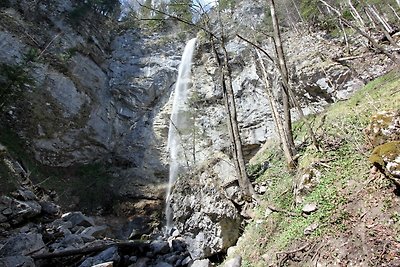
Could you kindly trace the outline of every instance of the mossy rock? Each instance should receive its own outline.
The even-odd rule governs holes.
[[[400,141],[394,141],[392,142],[388,142],[382,145],[377,146],[373,151],[369,159],[372,164],[378,164],[384,167],[384,163],[393,160],[395,160],[396,157],[400,156]]]
[[[400,109],[395,111],[383,111],[376,114],[371,117],[369,126],[366,128],[365,132],[369,140],[372,147],[375,147],[386,143],[390,141],[400,141]]]
[[[382,170],[392,178],[400,178],[400,141],[394,141],[392,142],[388,142],[382,145],[377,146],[373,151],[369,159],[370,162]]]

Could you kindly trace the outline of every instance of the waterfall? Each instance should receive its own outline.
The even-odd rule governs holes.
[[[188,117],[188,91],[191,80],[190,74],[193,54],[195,48],[196,38],[189,40],[185,47],[179,67],[177,80],[174,92],[174,97],[170,121],[168,137],[168,144],[167,146],[169,154],[169,161],[170,165],[169,174],[169,180],[166,198],[166,225],[167,229],[171,229],[173,222],[173,211],[171,207],[170,198],[172,188],[182,169],[187,166],[189,160],[185,152],[183,138],[183,133],[185,133],[190,126],[188,122],[191,120]]]

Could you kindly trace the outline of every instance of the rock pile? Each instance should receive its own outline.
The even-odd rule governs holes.
[[[124,266],[137,267],[152,266],[161,267],[184,266],[211,266],[210,260],[196,261],[192,260],[184,239],[176,229],[168,236],[159,232],[146,236],[148,240],[117,240],[109,238],[110,232],[106,225],[96,225],[94,218],[85,215],[81,212],[69,212],[61,215],[60,208],[52,202],[50,195],[44,192],[40,198],[36,191],[26,187],[22,187],[11,196],[1,196],[0,201],[0,266],[9,267],[22,266],[26,267],[43,266],[78,266],[82,267],[99,266]]]

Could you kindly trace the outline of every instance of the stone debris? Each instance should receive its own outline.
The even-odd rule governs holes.
[[[47,266],[56,266],[68,255],[68,259],[63,266],[98,267],[124,266],[133,267],[162,267],[211,266],[209,260],[193,260],[188,250],[186,237],[183,237],[177,229],[171,229],[168,234],[154,232],[148,236],[150,241],[140,241],[116,240],[107,237],[108,227],[104,225],[96,225],[94,218],[85,215],[81,212],[69,212],[62,215],[57,205],[48,200],[44,202],[32,190],[21,188],[10,197],[4,195],[0,199],[0,266],[9,267],[22,266],[26,267]],[[91,249],[97,253],[85,253],[84,251]],[[46,210],[41,207],[45,205],[50,208]]]
[[[311,214],[311,213],[316,211],[318,208],[317,204],[315,203],[311,203],[304,205],[304,206],[302,210],[303,213],[307,214]]]
[[[191,266],[192,267],[210,267],[212,266],[210,260],[206,259],[202,259],[204,260],[195,260]]]
[[[224,267],[241,267],[242,265],[242,258],[241,256],[237,256],[229,260],[225,263]]]
[[[318,223],[314,223],[310,225],[304,229],[304,235],[309,235],[315,231],[319,226],[319,224]]]

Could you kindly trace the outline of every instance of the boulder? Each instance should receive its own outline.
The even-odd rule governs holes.
[[[194,260],[206,258],[221,252],[225,251],[231,246],[235,244],[240,234],[240,226],[242,219],[238,211],[232,201],[228,198],[223,186],[224,180],[220,179],[221,177],[220,173],[214,167],[223,159],[216,159],[216,160],[200,167],[197,171],[187,174],[176,182],[171,198],[173,214],[173,218],[175,225],[187,243],[189,253]],[[227,170],[223,174],[227,176]],[[229,178],[234,179],[234,176]],[[227,184],[232,183],[228,181]]]
[[[150,259],[146,257],[142,257],[144,258],[140,258],[132,265],[130,266],[132,267],[148,267],[149,265]]]
[[[210,261],[211,260],[205,259],[201,260],[196,260],[189,266],[192,267],[211,267],[212,265]]]
[[[17,256],[26,255],[33,252],[37,252],[46,247],[42,239],[42,235],[35,233],[22,233],[9,238],[4,245],[0,249],[0,257]]]
[[[65,214],[64,214],[60,217],[65,221],[69,221],[72,223],[72,227],[79,226],[87,227],[94,226],[95,224],[93,219],[89,217],[82,214],[82,212],[70,212]]]
[[[369,159],[371,163],[375,166],[381,171],[386,174],[387,177],[393,180],[398,187],[400,186],[400,141],[392,141],[378,146],[374,149]]]
[[[160,254],[166,254],[170,251],[170,247],[168,242],[167,241],[159,240],[155,240],[151,242],[150,247],[153,252],[155,255]]]
[[[52,202],[48,201],[39,201],[40,207],[41,205],[42,212],[46,215],[56,215],[60,213],[61,209],[61,207]]]
[[[387,142],[392,141],[400,141],[400,110],[396,110],[394,111],[382,111],[375,114],[371,117],[370,122],[366,129],[365,128],[365,133],[369,141],[370,148],[374,148]]]
[[[29,257],[18,255],[14,256],[10,256],[2,258],[0,258],[0,266],[5,267],[17,267],[15,266],[22,267],[34,267],[36,266],[34,263],[33,259]]]
[[[26,220],[34,217],[40,214],[41,212],[41,207],[39,203],[35,201],[24,201],[14,200],[13,205],[13,210],[12,221],[11,219],[12,224],[18,224]]]
[[[25,188],[20,188],[22,189],[18,189],[17,194],[18,197],[22,198],[22,200],[26,201],[33,200],[37,200],[37,196],[30,190]]]
[[[225,267],[241,267],[242,263],[242,258],[241,256],[237,256],[227,261],[226,262],[224,266]]]
[[[117,247],[111,247],[94,256],[87,258],[78,266],[81,267],[90,267],[94,265],[112,261],[114,262],[118,262],[120,260],[120,256],[119,256]]]
[[[174,266],[166,262],[159,262],[155,265],[153,266],[156,267],[172,267]]]

